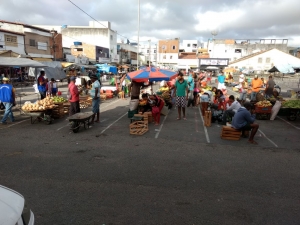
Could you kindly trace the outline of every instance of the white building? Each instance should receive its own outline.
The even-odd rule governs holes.
[[[25,42],[23,25],[14,24],[12,23],[0,22],[0,50],[10,50],[17,53],[21,55],[25,55],[25,45],[24,47]]]
[[[195,52],[195,54],[200,46],[201,48],[201,44],[200,41],[196,40],[183,40],[181,44],[180,45],[180,50],[184,50],[184,52]]]
[[[117,53],[117,32],[111,29],[111,25],[109,21],[100,21],[99,23],[96,21],[90,21],[88,26],[71,26],[65,25],[61,26],[53,25],[33,25],[35,26],[47,29],[53,29],[62,34],[62,38],[63,46],[69,48],[76,42],[80,42],[85,43],[92,45],[98,46],[109,49],[110,57],[113,61],[120,59]]]
[[[300,66],[300,59],[287,53],[274,48],[275,49],[271,49],[255,53],[244,57],[230,63],[229,62],[229,67],[231,67],[237,69],[246,69],[258,71],[265,72],[272,68],[273,66],[290,65],[296,65]]]
[[[153,65],[157,66],[157,44],[152,44],[150,45],[145,43],[145,44],[140,45],[139,49],[141,62],[143,64],[148,64],[150,60],[151,65]]]
[[[228,58],[230,62],[254,53],[271,49],[275,48],[288,53],[288,46],[287,48],[288,40],[286,39],[252,39],[246,40],[223,39],[217,40],[219,39],[210,39],[207,44],[207,46],[203,46],[203,48],[207,49],[209,54],[210,58]]]

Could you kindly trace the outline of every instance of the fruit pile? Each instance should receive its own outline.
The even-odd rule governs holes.
[[[24,103],[23,107],[22,105],[22,110],[27,111],[40,111],[48,109],[51,109],[55,107],[54,103],[52,99],[49,98],[51,97],[47,97],[42,100],[40,100],[34,103],[29,102],[29,101]]]
[[[52,99],[54,103],[62,103],[67,102],[67,99],[64,98],[59,96],[54,96]]]
[[[272,106],[271,102],[266,100],[262,100],[264,101],[260,101],[256,103],[256,106],[261,107],[267,107]]]
[[[286,101],[282,103],[282,107],[289,108],[300,108],[300,100],[289,100],[287,101]]]

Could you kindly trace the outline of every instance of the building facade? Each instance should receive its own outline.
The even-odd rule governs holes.
[[[192,52],[196,53],[199,47],[200,48],[202,46],[200,42],[201,41],[195,40],[183,40],[181,44],[180,45],[180,50],[183,50],[185,52]]]
[[[62,34],[62,40],[63,46],[68,48],[74,45],[74,42],[79,42],[84,43],[89,46],[95,45],[94,47],[98,46],[97,50],[95,50],[99,56],[95,58],[91,58],[91,60],[95,60],[101,63],[109,63],[113,62],[117,63],[119,61],[119,57],[117,54],[117,33],[111,29],[111,25],[109,21],[99,21],[101,22],[94,21],[90,21],[88,26],[71,26],[65,25],[61,26],[53,25],[34,25],[36,26],[48,29],[53,29]],[[105,49],[109,49],[108,53]],[[91,50],[89,49],[86,51],[88,52]],[[101,47],[103,51],[101,52]]]
[[[117,54],[119,55],[120,61],[119,59],[119,64],[127,64],[136,65],[138,53],[137,55],[137,46],[128,44],[126,43],[118,43],[117,46]]]
[[[180,42],[178,38],[174,38],[176,39],[159,40],[158,43],[157,51],[158,53],[157,58],[158,66],[162,67],[163,68],[174,69],[174,67],[176,67],[178,63],[179,52]]]

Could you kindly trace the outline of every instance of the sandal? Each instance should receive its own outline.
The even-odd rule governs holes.
[[[183,119],[183,120],[187,120],[185,116]]]
[[[181,120],[182,119],[178,117],[177,120]]]

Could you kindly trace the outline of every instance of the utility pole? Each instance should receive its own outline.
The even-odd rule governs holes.
[[[139,40],[140,26],[140,0],[138,0],[138,44],[137,59],[137,71],[139,67]]]
[[[149,69],[151,66],[151,40],[147,40],[149,41]]]

